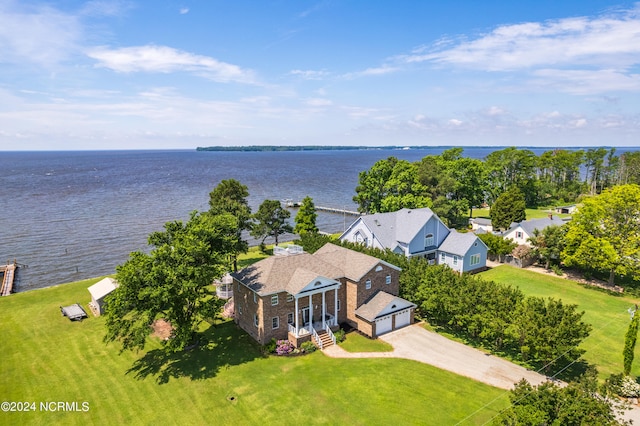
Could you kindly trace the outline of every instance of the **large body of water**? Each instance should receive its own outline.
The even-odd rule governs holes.
[[[377,160],[393,156],[415,162],[426,155],[442,153],[443,148],[416,150],[322,151],[284,152],[122,151],[52,152],[4,152],[0,154],[0,263],[14,259],[27,266],[18,270],[15,292],[114,273],[116,265],[126,261],[131,250],[148,250],[146,239],[151,232],[161,230],[166,221],[187,219],[192,210],[207,211],[209,193],[221,180],[233,178],[248,186],[250,194],[249,201],[254,211],[263,200],[288,198],[298,201],[309,194],[317,205],[356,209],[352,200],[360,171],[369,169]],[[318,225],[323,232],[339,232],[355,218],[349,216],[319,213]],[[463,155],[474,158],[483,158],[497,148],[466,148]],[[548,149],[534,149],[538,155]]]

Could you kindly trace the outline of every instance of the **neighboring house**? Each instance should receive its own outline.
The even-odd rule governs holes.
[[[471,228],[474,233],[493,233],[493,228],[492,224],[491,219],[483,218],[472,218],[468,220]]]
[[[106,277],[88,288],[88,290],[91,295],[92,299],[89,305],[95,317],[96,316],[100,316],[103,312],[104,298],[118,287],[117,281],[114,278]]]
[[[343,322],[372,338],[412,323],[415,305],[399,297],[399,268],[377,258],[328,243],[313,254],[306,253],[297,245],[285,250],[276,250],[275,254],[233,274],[234,284],[234,317],[236,323],[261,344],[266,344],[272,339],[288,339],[297,347],[302,343],[313,339],[321,347],[331,341],[331,329],[336,330]]]
[[[523,221],[518,223],[512,223],[510,228],[502,234],[504,239],[511,239],[519,245],[524,245],[531,246],[531,244],[528,240],[533,236],[535,230],[537,229],[541,231],[546,228],[553,225],[558,226],[564,225],[567,221],[559,218],[555,218],[551,213],[547,218],[532,219]]]
[[[466,272],[480,270],[486,268],[487,246],[473,233],[462,234],[448,228],[430,208],[413,209],[404,209],[394,212],[365,215],[360,217],[350,225],[348,229],[340,236],[340,241],[348,241],[379,249],[389,249],[396,253],[402,254],[408,257],[422,257],[428,259],[433,264],[437,263],[446,264],[458,272]]]

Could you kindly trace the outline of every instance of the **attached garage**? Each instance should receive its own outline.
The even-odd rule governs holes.
[[[410,310],[406,310],[404,311],[399,313],[395,315],[395,329],[400,328],[406,326],[410,324],[411,315],[411,311]]]
[[[386,317],[379,319],[375,320],[376,326],[376,335],[380,335],[388,332],[392,330],[392,316],[386,316]]]
[[[413,316],[413,311],[416,305],[406,300],[382,291],[378,291],[372,298],[356,309],[355,313],[362,327],[358,326],[363,332],[373,338],[378,336],[411,324]]]

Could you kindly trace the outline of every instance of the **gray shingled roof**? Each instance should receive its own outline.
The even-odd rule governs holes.
[[[492,223],[491,219],[485,218],[474,218],[469,221],[472,223],[474,223],[478,225],[485,226],[490,226],[493,224]]]
[[[430,208],[412,209],[404,208],[395,212],[379,213],[362,216],[362,220],[384,247],[394,249],[400,242],[409,244],[425,224],[434,214]]]
[[[415,306],[414,304],[402,298],[395,296],[383,291],[378,291],[373,297],[359,307],[355,312],[356,315],[372,323],[383,311],[388,311],[384,314],[389,314]]]
[[[529,235],[533,235],[534,230],[537,229],[542,230],[552,225],[559,226],[565,225],[566,221],[562,219],[553,217],[551,219],[547,217],[547,218],[532,219],[512,224],[509,230],[510,231],[514,229],[519,226]]]
[[[285,256],[271,256],[237,272],[231,275],[236,279],[262,296],[279,292],[285,291],[295,295],[313,280],[319,277],[335,280],[344,277],[357,281],[379,263],[386,263],[371,256],[328,243],[314,254],[304,253]]]
[[[479,242],[479,244],[483,244],[474,233],[462,233],[452,230],[451,231],[437,250],[457,255],[464,256],[473,245],[474,243]]]

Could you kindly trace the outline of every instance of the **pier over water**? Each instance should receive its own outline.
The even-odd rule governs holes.
[[[2,283],[0,287],[0,296],[7,296],[12,293],[15,274],[15,272],[18,266],[17,262],[15,261],[4,266],[0,266],[0,271],[3,275]]]

